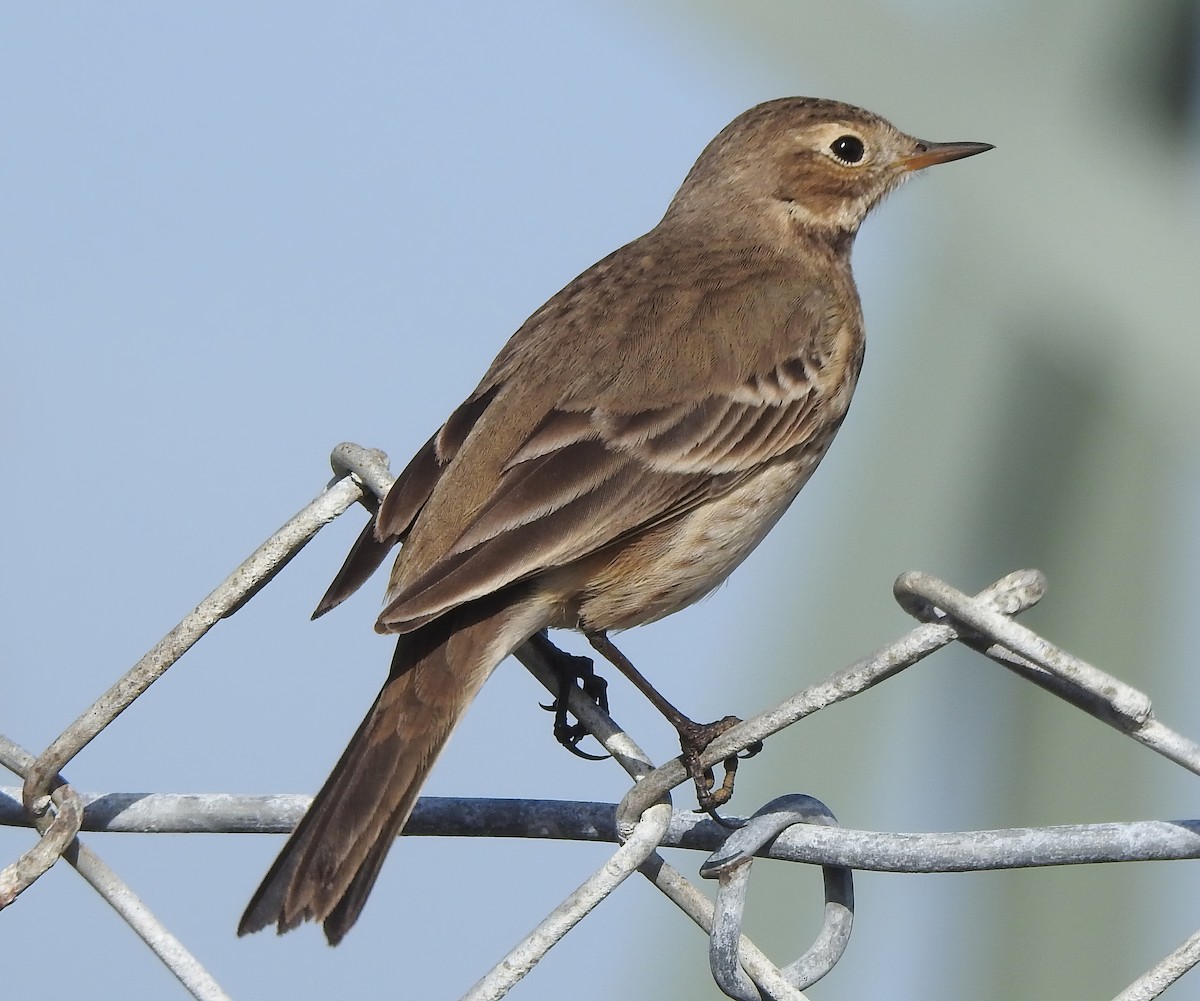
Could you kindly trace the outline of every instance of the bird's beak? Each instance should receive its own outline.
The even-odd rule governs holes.
[[[964,158],[988,151],[994,148],[991,144],[972,142],[950,142],[942,143],[918,141],[913,154],[900,160],[900,165],[905,169],[911,171],[920,170],[930,166]]]

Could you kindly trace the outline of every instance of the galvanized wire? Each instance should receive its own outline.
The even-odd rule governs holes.
[[[200,1001],[231,1001],[217,982],[177,938],[171,934],[127,884],[97,855],[83,843],[72,837],[58,855],[67,861],[118,914],[192,995]],[[31,817],[20,804],[14,790],[8,790],[9,815],[23,822],[18,826],[33,826],[42,836],[38,844],[57,844],[57,839],[47,839],[47,833],[64,815]],[[13,742],[0,735],[0,758],[5,766],[21,775],[32,766],[35,758]],[[57,787],[51,797],[57,811],[60,804],[71,804],[68,823],[76,832],[80,828],[84,812],[81,798],[73,794],[65,801],[57,795],[69,786]],[[5,897],[1,903],[6,904],[39,876],[24,872],[25,883],[12,883],[12,897]],[[0,877],[0,886],[8,882],[10,865]],[[26,853],[15,865],[19,867],[33,853]]]
[[[1200,962],[1200,931],[1198,931],[1113,999],[1113,1001],[1151,1001],[1158,997],[1181,977]]]
[[[771,801],[731,834],[719,850],[713,853],[700,869],[702,877],[720,880],[710,938],[710,967],[717,985],[729,996],[741,1001],[762,1001],[768,996],[740,964],[739,946],[754,855],[781,834],[794,826],[812,824],[837,827],[837,820],[825,805],[809,796],[792,794]],[[794,962],[778,970],[790,987],[799,992],[817,982],[835,966],[845,952],[851,934],[854,906],[852,869],[843,866],[825,865],[823,871],[825,895],[823,927],[815,942]]]
[[[790,827],[754,853],[755,857],[893,873],[944,873],[1107,863],[1200,859],[1200,819],[1177,819],[948,832],[888,832],[808,826]],[[311,796],[299,794],[252,794],[80,793],[84,832],[159,834],[285,834],[290,832],[311,803]],[[614,803],[560,800],[421,797],[403,833],[407,837],[462,837],[561,840],[600,843],[620,843]],[[730,831],[689,808],[674,811],[658,846],[712,853],[726,845]],[[17,787],[0,787],[0,826],[29,827]],[[726,820],[736,826],[748,819],[731,813]]]
[[[849,871],[946,872],[1107,862],[1200,858],[1200,820],[1156,821],[947,833],[889,833],[850,830],[810,823],[813,800],[786,797],[799,813],[775,801],[732,838],[726,828],[687,810],[672,814],[668,791],[689,778],[679,759],[656,766],[614,720],[577,689],[569,693],[568,708],[635,781],[620,805],[528,800],[420,800],[405,835],[557,838],[617,843],[616,853],[528,934],[465,995],[468,1001],[499,999],[559,941],[633,872],[638,870],[713,938],[714,970],[730,997],[802,1000],[801,988],[835,963],[849,933]],[[280,833],[292,829],[310,801],[308,797],[107,793],[78,794],[60,773],[67,763],[221,619],[237,612],[327,523],[358,501],[373,510],[393,482],[383,453],[343,443],[332,454],[335,478],[324,492],[287,522],[36,758],[0,735],[0,762],[25,780],[22,789],[0,789],[0,824],[33,827],[40,835],[35,845],[0,873],[0,907],[10,903],[61,857],[66,858],[135,930],[192,994],[207,1001],[226,997],[214,980],[118,877],[75,836],[81,831]],[[1154,719],[1148,696],[1075,657],[1012,620],[1045,594],[1045,579],[1035,570],[1010,574],[972,598],[923,573],[902,574],[894,588],[898,602],[922,623],[883,649],[728,730],[703,753],[702,764],[712,765],[801,719],[862,692],[954,641],[968,646],[1199,775],[1200,746]],[[781,970],[739,931],[751,858],[760,856],[824,866],[827,874],[826,931],[805,958]],[[1144,1001],[1155,997],[1200,961],[1200,931],[1118,995],[1117,1001]],[[716,852],[706,869],[726,883],[716,906],[658,854],[660,846]],[[555,696],[561,684],[537,644],[529,643],[516,655]]]
[[[362,488],[349,475],[336,482],[281,527],[106,692],[90,706],[44,750],[29,770],[23,800],[33,814],[43,813],[48,806],[47,794],[57,772],[142,694],[221,619],[233,614],[261,589],[308,543],[317,532],[362,497]]]

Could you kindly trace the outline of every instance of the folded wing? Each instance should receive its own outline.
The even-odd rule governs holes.
[[[562,566],[677,516],[733,488],[767,464],[809,448],[815,462],[824,451],[827,403],[820,373],[824,359],[815,354],[787,357],[770,369],[694,401],[638,410],[556,408],[550,411],[508,460],[491,494],[448,550],[422,573],[390,597],[378,623],[382,631],[409,632],[457,606],[552,567]]]

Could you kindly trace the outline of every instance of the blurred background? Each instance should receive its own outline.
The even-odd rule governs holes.
[[[703,144],[740,111],[767,98],[804,93],[860,103],[925,139],[991,141],[997,151],[917,177],[866,223],[854,254],[870,340],[857,400],[831,454],[767,544],[708,602],[622,639],[630,657],[694,718],[752,714],[907,631],[890,585],[901,570],[924,569],[971,593],[1017,567],[1042,567],[1051,592],[1024,620],[1052,640],[1149,692],[1163,721],[1200,736],[1195,650],[1200,592],[1200,349],[1200,137],[1197,6],[1185,0],[972,1],[468,3],[445,5],[270,3],[9,5],[0,18],[3,387],[0,414],[8,470],[3,498],[0,729],[36,753],[328,479],[327,452],[342,439],[388,450],[396,471],[470,389],[503,342],[531,311],[587,265],[654,225]],[[748,813],[780,792],[820,796],[848,827],[941,830],[1196,816],[1195,778],[978,657],[947,651],[860,697],[788,729],[742,770],[734,809]],[[236,918],[283,840],[277,837],[92,835],[87,838],[236,998],[457,997],[607,855],[604,845],[410,839],[393,851],[361,923],[336,951],[313,929],[236,939]],[[371,631],[383,580],[318,624],[306,619],[366,517],[357,509],[323,532],[268,589],[210,635],[67,768],[83,791],[315,792],[379,687],[391,644]],[[1173,863],[949,876],[860,875],[856,933],[844,962],[810,994],[819,999],[1109,998],[1200,925],[1196,866]],[[4,994],[57,998],[90,992],[133,999],[183,996],[170,975],[67,865],[59,864],[0,917]],[[643,880],[630,879],[514,991],[513,998],[717,997],[701,933]],[[574,760],[552,742],[541,689],[511,662],[491,680],[428,783],[428,794],[619,799],[625,786],[617,767]],[[818,927],[820,877],[797,866],[762,864],[752,889],[750,934],[781,962],[794,958]],[[672,734],[623,681],[612,681],[614,713],[659,761],[678,752]],[[32,844],[29,831],[0,830],[0,861],[9,862]],[[1195,973],[1169,996],[1200,997]],[[669,853],[691,875],[701,858]]]

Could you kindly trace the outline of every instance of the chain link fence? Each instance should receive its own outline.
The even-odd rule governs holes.
[[[732,832],[705,816],[671,809],[670,790],[691,780],[678,758],[657,767],[619,725],[576,688],[568,707],[635,782],[620,804],[555,801],[422,798],[405,831],[421,835],[560,839],[614,843],[614,854],[475,984],[463,1001],[502,998],[566,934],[634,872],[644,876],[709,936],[712,977],[728,996],[746,1001],[798,998],[838,962],[850,937],[854,909],[853,870],[919,873],[1200,858],[1200,820],[1152,821],[930,834],[883,833],[842,829],[826,806],[808,795],[786,794],[764,805]],[[0,824],[35,828],[40,837],[32,848],[0,872],[0,908],[9,906],[60,858],[70,864],[135,931],[194,997],[208,1001],[229,997],[197,959],[161,924],[125,882],[77,836],[83,831],[158,833],[286,833],[294,827],[310,801],[303,796],[80,793],[60,774],[70,761],[217,623],[239,611],[319,530],[366,496],[383,497],[392,481],[384,454],[345,443],[333,452],[334,480],[324,492],[286,523],[39,755],[34,755],[0,734],[0,762],[24,781],[20,788],[0,788]],[[1013,620],[1045,595],[1045,580],[1038,570],[1012,572],[972,598],[925,574],[905,573],[894,584],[895,599],[920,623],[896,641],[725,732],[706,749],[701,763],[714,765],[816,712],[857,695],[951,643],[961,643],[1188,770],[1200,775],[1200,746],[1154,719],[1148,696],[1059,648]],[[824,878],[824,926],[793,963],[776,964],[740,931],[750,872],[757,856],[822,866]],[[1143,1001],[1157,997],[1200,960],[1200,930],[1118,994],[1115,1001]],[[658,854],[666,846],[708,853],[699,873],[719,884],[715,903]],[[516,655],[542,684],[556,694],[561,683],[537,649],[528,643]]]

